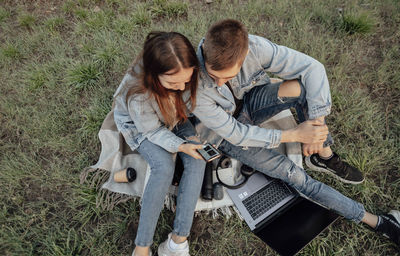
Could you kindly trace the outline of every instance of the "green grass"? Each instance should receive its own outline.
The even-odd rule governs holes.
[[[100,83],[97,82],[99,82],[101,75],[100,69],[93,63],[78,63],[72,67],[67,73],[68,73],[67,79],[67,83],[71,86],[75,87],[77,89],[88,89],[94,87]]]
[[[188,9],[188,5],[186,2],[178,1],[156,0],[158,1],[154,1],[155,5],[151,7],[154,14],[160,17],[165,17],[170,19],[188,15],[187,14]]]
[[[153,30],[177,31],[186,35],[195,46],[204,35],[209,25],[222,18],[235,18],[245,23],[250,32],[303,52],[317,59],[325,65],[330,82],[333,104],[332,113],[327,120],[335,141],[334,149],[349,162],[362,170],[366,177],[364,184],[355,186],[345,185],[325,175],[309,172],[313,177],[330,185],[352,198],[360,200],[370,212],[381,213],[400,206],[400,66],[398,62],[400,55],[399,40],[400,5],[397,0],[370,1],[306,0],[261,1],[215,0],[210,4],[200,1],[164,1],[91,0],[67,1],[57,5],[51,2],[0,1],[0,167],[0,196],[0,255],[129,255],[132,251],[140,210],[139,202],[131,200],[110,209],[98,206],[99,190],[86,183],[80,184],[79,175],[84,168],[95,163],[100,153],[100,144],[97,138],[97,132],[112,103],[112,96],[133,58],[140,52],[146,34]],[[258,240],[238,217],[214,219],[204,212],[195,218],[190,238],[191,255],[276,255],[272,250]],[[394,255],[398,254],[393,244],[362,226],[340,219],[303,249],[299,255]],[[154,250],[171,230],[174,214],[165,209],[161,214],[154,239]]]
[[[139,27],[147,26],[147,25],[151,24],[152,19],[152,15],[149,5],[143,4],[141,5],[137,5],[137,7],[135,11],[132,15],[132,22]]]
[[[109,111],[111,107],[112,102],[111,97],[104,98],[104,96],[101,98],[96,98],[90,108],[85,110],[83,114],[84,121],[81,128],[79,130],[83,135],[90,136],[92,140],[96,139],[97,135],[103,121]]]
[[[19,25],[24,27],[29,28],[34,25],[35,21],[36,23],[36,19],[33,15],[29,14],[23,14],[18,17],[18,19]]]
[[[1,52],[4,58],[7,58],[16,60],[21,58],[22,56],[22,54],[20,50],[15,46],[11,44],[5,44],[3,48],[2,47]]]
[[[66,22],[64,17],[51,17],[53,18],[49,18],[44,22],[46,27],[51,31],[57,31],[61,29],[63,29],[62,28]]]
[[[349,34],[353,34],[357,33],[364,34],[372,32],[374,25],[374,21],[369,15],[364,13],[364,14],[357,15],[351,14],[344,14],[340,25],[340,29],[344,30],[345,32]]]
[[[0,24],[8,18],[9,18],[11,14],[10,13],[9,11],[1,7],[0,8]]]

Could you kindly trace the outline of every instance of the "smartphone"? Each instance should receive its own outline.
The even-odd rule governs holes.
[[[206,162],[209,162],[220,157],[221,155],[221,153],[214,147],[211,144],[207,143],[202,147],[204,148],[200,149],[197,149],[197,151],[203,158]]]

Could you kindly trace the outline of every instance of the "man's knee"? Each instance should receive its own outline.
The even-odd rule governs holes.
[[[278,91],[278,96],[281,97],[299,97],[301,94],[301,86],[298,80],[290,80],[283,82],[280,86],[280,87]]]
[[[287,169],[287,171],[288,183],[292,185],[297,188],[299,188],[303,187],[306,182],[306,176],[304,171],[303,171],[299,168],[293,163],[292,167]]]

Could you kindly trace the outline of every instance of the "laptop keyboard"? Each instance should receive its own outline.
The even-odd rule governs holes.
[[[284,199],[293,193],[287,188],[287,186],[282,183],[278,180],[274,180],[266,186],[242,201],[244,205],[250,214],[253,219],[255,220],[263,214],[272,208]]]

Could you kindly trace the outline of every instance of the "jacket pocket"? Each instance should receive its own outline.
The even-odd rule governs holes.
[[[270,80],[267,74],[264,70],[259,70],[259,71],[253,74],[247,82],[248,86],[254,86],[262,84],[267,84],[271,81]]]

